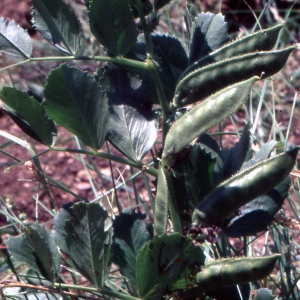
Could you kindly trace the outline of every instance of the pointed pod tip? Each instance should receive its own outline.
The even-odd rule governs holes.
[[[294,148],[287,151],[285,152],[294,158],[296,160],[298,153],[299,149],[300,151],[300,146],[298,146],[294,147]]]

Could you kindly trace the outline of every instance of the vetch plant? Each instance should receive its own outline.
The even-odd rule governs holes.
[[[222,14],[205,13],[195,14],[191,2],[186,6],[185,15],[188,42],[185,46],[179,38],[156,31],[161,15],[160,11],[170,0],[93,0],[85,2],[91,33],[107,55],[85,55],[86,45],[81,22],[67,4],[62,1],[32,0],[34,26],[48,42],[62,52],[62,56],[46,57],[33,57],[31,38],[13,21],[0,18],[0,51],[24,59],[1,70],[37,61],[62,61],[61,65],[53,69],[48,76],[42,95],[5,86],[0,92],[4,110],[29,137],[47,146],[50,151],[68,151],[118,162],[155,177],[155,200],[151,202],[150,222],[146,220],[147,216],[137,206],[120,211],[117,216],[104,208],[104,203],[84,201],[74,193],[79,203],[63,205],[60,211],[54,213],[54,227],[49,231],[37,223],[22,225],[7,239],[8,255],[18,262],[24,262],[30,270],[35,271],[37,280],[31,280],[32,276],[24,276],[20,282],[3,282],[2,287],[16,286],[44,291],[48,295],[58,293],[65,299],[79,298],[88,299],[221,299],[226,292],[227,299],[252,299],[251,283],[264,279],[271,273],[280,254],[260,257],[236,257],[231,249],[223,247],[229,237],[248,237],[268,229],[287,196],[290,185],[289,175],[296,161],[299,148],[294,148],[274,156],[274,149],[281,145],[274,141],[262,144],[259,151],[253,151],[253,135],[249,118],[238,143],[229,150],[222,149],[207,131],[234,113],[247,102],[254,83],[274,75],[282,69],[296,45],[280,50],[273,50],[283,23],[230,42]],[[58,123],[87,145],[81,149],[66,149],[55,147]],[[6,132],[0,131],[1,135],[26,148],[30,153],[40,180],[46,190],[49,177],[44,173],[34,148],[28,143]],[[103,62],[94,73],[85,72],[69,64],[74,61]],[[99,151],[107,141],[124,155],[119,156]],[[147,164],[144,158],[156,142],[157,151]],[[256,299],[262,299],[265,289],[256,289]],[[84,277],[89,284],[78,283],[76,276]],[[71,274],[72,282],[66,278],[61,266]],[[160,123],[162,131],[161,141],[156,134]],[[149,189],[149,199],[154,198]],[[82,291],[78,295],[73,290]]]

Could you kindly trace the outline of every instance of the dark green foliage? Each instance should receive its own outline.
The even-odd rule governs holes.
[[[152,12],[153,8],[153,7],[152,3],[148,0],[142,0],[144,1],[140,1],[139,5],[143,6],[142,7],[143,14],[146,16],[150,14]],[[136,5],[137,4],[135,0],[132,0],[130,4],[130,5],[134,18],[139,18],[139,14],[138,10],[134,5],[134,4]]]
[[[267,230],[287,196],[290,183],[289,174],[294,166],[299,147],[270,158],[273,148],[280,145],[275,140],[262,145],[258,152],[254,151],[250,121],[245,127],[238,143],[228,151],[223,149],[206,131],[234,113],[245,103],[255,81],[271,76],[281,69],[296,46],[272,52],[282,25],[278,25],[224,45],[228,38],[224,15],[208,13],[197,14],[190,2],[185,12],[188,51],[177,37],[155,32],[160,19],[159,10],[168,4],[169,0],[121,0],[98,0],[84,1],[88,11],[90,30],[94,37],[88,38],[97,48],[104,47],[107,56],[99,56],[97,51],[84,57],[85,41],[81,25],[74,12],[61,0],[32,0],[33,8],[34,26],[48,42],[64,52],[67,56],[47,58],[49,60],[72,61],[88,63],[94,61],[101,63],[89,73],[64,63],[50,72],[42,96],[5,86],[0,92],[4,110],[25,133],[51,150],[62,151],[54,146],[57,123],[75,135],[93,151],[88,150],[81,144],[81,149],[67,149],[66,151],[104,158],[137,168],[129,181],[142,173],[151,203],[151,209],[138,203],[144,203],[136,190],[136,206],[121,210],[123,203],[118,203],[120,214],[116,215],[112,203],[81,202],[64,204],[60,212],[55,212],[54,227],[51,233],[36,223],[27,225],[19,236],[7,238],[8,251],[15,259],[24,263],[47,281],[49,286],[62,295],[64,288],[75,289],[63,283],[60,264],[66,265],[78,290],[82,289],[104,299],[148,300],[169,299],[199,299],[207,296],[218,299],[240,299],[237,289],[238,284],[243,298],[248,300],[251,295],[250,282],[261,280],[271,273],[279,255],[260,257],[230,257],[238,254],[226,245],[231,237],[254,235],[261,231]],[[29,36],[13,21],[9,22],[0,18],[0,51],[27,60],[21,63],[43,60],[31,58],[32,48]],[[112,151],[108,153],[98,151],[107,141],[125,156],[119,157]],[[269,291],[257,290],[256,299],[270,298]],[[49,180],[38,166],[41,183],[45,185],[44,178],[62,187],[60,183]],[[78,283],[77,276],[89,282],[85,287]],[[29,153],[38,161],[33,149],[26,143]],[[151,188],[147,173],[156,177]],[[187,105],[204,100],[192,108]],[[41,281],[29,281],[41,286]],[[106,211],[104,204],[112,210]]]
[[[143,299],[148,300],[153,299],[161,299],[162,296],[168,294],[171,290],[184,289],[192,284],[196,284],[196,280],[195,276],[204,263],[205,258],[202,247],[198,244],[195,245],[190,238],[181,236],[177,233],[169,235],[164,234],[160,237],[156,235],[152,241],[148,242],[140,252],[137,261],[137,276],[139,288],[139,296]]]
[[[30,96],[26,93],[16,89],[8,87],[4,87],[0,93],[0,97],[5,104],[4,109],[6,112],[24,132],[34,139],[49,146],[53,145],[56,135],[56,128],[54,122],[50,120],[46,114],[43,105],[37,101],[34,97]]]
[[[104,0],[92,0],[90,2],[89,19],[91,31],[97,39],[112,56],[123,56],[129,52],[136,41],[138,33],[136,26],[134,22],[132,13],[130,9],[128,0],[112,0],[108,1]]]
[[[123,211],[119,216],[117,216],[113,223],[114,234],[112,248],[112,259],[115,264],[119,267],[122,274],[124,276],[128,279],[128,283],[130,287],[131,293],[137,296],[136,290],[138,290],[136,274],[136,262],[138,254],[142,248],[152,237],[151,229],[145,220],[146,215],[134,210]]]
[[[15,260],[23,262],[30,268],[37,272],[47,280],[53,282],[57,279],[57,275],[59,272],[59,268],[60,256],[58,252],[57,248],[50,233],[41,226],[36,223],[25,226],[24,233],[16,237],[10,236],[6,243],[9,251],[15,259]]]
[[[186,222],[191,222],[191,215],[193,211],[207,194],[214,189],[221,179],[222,175],[223,164],[217,144],[209,135],[203,134],[198,141],[182,159],[173,167],[172,178],[174,188],[176,196],[177,203],[181,218]],[[213,149],[215,145],[217,149]]]
[[[109,119],[107,131],[107,138],[118,150],[134,161],[140,161],[148,152],[152,147],[156,139],[156,122],[152,109],[151,100],[147,93],[147,87],[136,75],[129,71],[122,68],[112,68],[107,70],[101,69],[98,70],[97,79],[98,83],[108,99],[109,111]]]
[[[188,58],[185,49],[179,40],[175,37],[165,34],[158,34],[151,34],[151,38],[153,45],[154,60],[157,67],[158,74],[161,81],[164,92],[169,103],[173,100],[176,83],[188,64]],[[153,78],[149,72],[141,69],[131,67],[132,72],[137,75],[139,79],[143,82],[143,86],[145,89],[146,95],[146,100],[142,100],[143,102],[148,100],[150,98],[152,103],[159,104],[159,102],[156,91],[156,87]],[[142,61],[146,58],[146,46],[143,34],[126,57]]]
[[[236,143],[234,147],[230,148],[230,149],[226,155],[226,159],[224,161],[223,175],[223,179],[226,179],[233,175],[238,171],[239,171],[245,161],[249,151],[250,147],[250,143],[251,135],[250,131],[251,125],[247,124],[244,128],[243,132],[240,138],[239,142]]]
[[[83,54],[84,48],[84,37],[80,22],[79,21],[72,10],[61,0],[31,0],[34,7],[33,12],[33,24],[36,30],[38,30],[47,41],[51,44],[69,55],[79,56]]]
[[[189,52],[189,65],[190,65],[201,58],[207,55],[214,50],[220,47],[228,40],[226,23],[224,21],[224,17],[220,14],[216,15],[208,12],[206,13],[202,13],[195,17],[192,23],[190,30],[190,35]]]
[[[175,68],[179,70],[176,72],[181,72],[185,70],[188,66],[188,59],[186,51],[180,41],[180,40],[173,36],[171,36],[167,34],[161,34],[157,33],[159,34],[151,34],[153,45],[155,48],[160,50],[162,54],[173,69]],[[172,72],[176,74],[175,72],[175,71]],[[177,79],[176,75],[175,77]]]
[[[92,203],[79,202],[67,210],[63,209],[55,219],[53,235],[54,241],[58,245],[60,250],[67,261],[67,263],[89,280],[94,285],[100,290],[103,286],[106,275],[107,264],[110,258],[109,248],[110,248],[112,232],[111,231],[111,222],[106,211],[98,204]]]

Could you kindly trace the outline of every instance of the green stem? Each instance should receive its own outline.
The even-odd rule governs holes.
[[[169,203],[168,203],[170,215],[172,222],[174,232],[178,232],[178,233],[182,234],[182,227],[179,215],[179,212],[176,200],[176,195],[174,190],[173,183],[171,177],[171,172],[167,169],[164,168],[164,171],[168,187],[169,193]]]
[[[158,173],[156,169],[146,166],[140,162],[136,162],[126,158],[120,157],[106,153],[102,152],[94,152],[80,149],[64,148],[56,147],[52,147],[51,150],[58,151],[62,151],[72,153],[77,153],[95,156],[107,159],[124,164],[125,165],[129,165],[136,168],[140,170],[142,170],[151,175],[157,178],[158,174]]]
[[[10,65],[0,69],[0,72],[10,68],[13,67],[19,66],[30,62],[49,61],[72,61],[76,60],[89,61],[103,61],[118,64],[145,70],[149,70],[149,65],[148,67],[147,63],[120,57],[95,56],[82,56],[78,57],[72,56],[50,56],[48,57],[44,57],[30,58],[26,60]]]
[[[147,59],[147,62],[150,68],[149,68],[156,87],[156,89],[161,107],[162,111],[163,133],[163,144],[164,146],[164,141],[167,133],[169,129],[169,125],[168,125],[167,121],[169,117],[169,106],[163,90],[163,87],[157,71],[157,69],[152,59]]]
[[[94,293],[100,293],[108,296],[116,298],[114,299],[129,300],[136,300],[140,299],[138,298],[128,295],[104,288],[99,291],[95,288],[82,286],[78,285],[66,284],[54,283],[54,286],[57,288],[66,289],[70,289],[84,291]]]
[[[164,93],[162,84],[154,62],[153,47],[151,36],[151,32],[149,31],[148,27],[143,10],[143,4],[137,1],[132,1],[132,3],[136,8],[138,10],[141,23],[143,28],[147,54],[147,58],[146,63],[154,81],[157,93],[161,107],[162,111],[163,125],[163,145],[164,143],[165,137],[169,129],[167,121],[169,116],[169,106],[166,98]],[[158,13],[154,9],[153,14],[154,18]]]
[[[138,4],[136,7],[138,11],[140,18],[140,19],[144,33],[146,48],[147,54],[148,52],[148,57],[153,58],[153,47],[152,43],[151,34],[148,29],[148,27],[143,10],[143,8],[142,3],[138,3]]]

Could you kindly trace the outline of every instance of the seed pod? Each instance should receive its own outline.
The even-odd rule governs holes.
[[[197,274],[196,279],[199,288],[206,292],[225,287],[233,285],[241,284],[254,281],[259,280],[265,277],[270,274],[274,267],[277,260],[281,255],[280,254],[276,254],[271,256],[265,257],[258,257],[252,258],[248,257],[236,258],[228,258],[214,261],[209,263],[202,267],[202,271]]]
[[[265,30],[258,31],[229,43],[214,51],[208,55],[199,60],[190,66],[181,76],[182,78],[194,70],[207,65],[227,58],[257,51],[267,51],[271,50],[274,46],[277,40],[279,32],[286,24],[280,24]]]
[[[207,293],[235,285],[238,285],[253,281],[259,280],[264,278],[271,273],[280,254],[275,254],[275,255],[264,257],[255,257],[227,258],[213,261],[201,267],[201,271],[197,273],[196,278],[197,286],[177,293],[179,298],[189,300],[200,296],[204,293]]]
[[[160,162],[158,172],[158,179],[157,190],[155,206],[155,214],[154,229],[155,235],[161,235],[165,233],[167,228],[168,214],[168,198],[169,192],[167,182],[162,164]]]
[[[255,75],[265,78],[275,74],[284,66],[290,54],[297,46],[291,46],[291,47],[278,51],[252,53],[226,59],[196,70],[190,73],[181,80],[177,85],[173,101],[174,107],[179,107],[202,100],[215,92],[224,88],[229,85],[233,84],[242,80],[245,80]]]
[[[238,173],[227,180],[220,185],[213,191],[204,198],[193,214],[193,221],[196,225],[202,222],[209,225],[217,225],[233,214],[241,206],[264,194],[279,184],[282,180],[288,176],[294,165],[296,160],[299,147],[293,149],[271,158],[258,163]]]
[[[233,113],[246,101],[251,88],[254,82],[260,78],[256,77],[252,77],[250,79],[228,87],[212,96],[199,104],[185,114],[173,124],[166,136],[163,158],[167,158],[171,159],[171,156],[177,153],[187,146],[188,146],[191,141],[208,129],[221,121]]]

